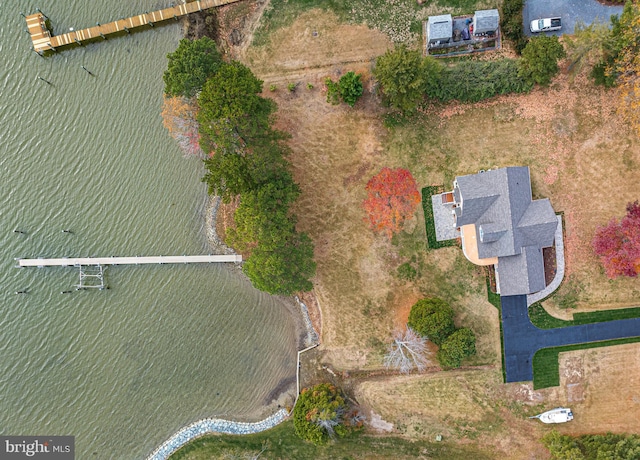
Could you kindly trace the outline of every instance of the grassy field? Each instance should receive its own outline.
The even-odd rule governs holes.
[[[560,385],[560,375],[558,361],[559,353],[580,350],[612,346],[640,342],[640,336],[634,338],[630,338],[580,344],[558,347],[547,348],[539,350],[534,356],[533,362],[534,380],[533,379],[534,389],[538,389],[552,387]]]
[[[259,434],[239,436],[227,435],[205,436],[189,444],[170,457],[171,460],[199,460],[255,458],[264,449],[260,457],[264,459],[304,460],[369,459],[414,459],[426,455],[433,460],[457,460],[465,457],[480,460],[488,460],[492,457],[476,450],[446,442],[409,441],[398,437],[389,436],[377,437],[356,433],[344,439],[337,440],[326,446],[317,446],[300,440],[296,435],[291,421],[287,421],[271,430]]]
[[[302,13],[315,9],[329,11],[337,15],[341,21],[356,24],[366,24],[370,27],[382,31],[395,43],[417,44],[420,40],[422,23],[429,15],[444,14],[469,14],[478,9],[496,8],[502,3],[498,0],[440,0],[433,2],[428,1],[425,5],[421,6],[414,0],[271,0],[270,5],[265,12],[261,23],[254,36],[254,46],[267,45],[273,32],[291,25]]]
[[[523,459],[528,458],[546,459],[545,450],[537,441],[541,433],[540,426],[529,422],[526,417],[535,414],[541,407],[536,404],[531,404],[528,398],[529,390],[521,385],[510,386],[502,385],[499,369],[483,370],[456,371],[429,375],[402,376],[364,382],[358,387],[357,399],[369,407],[384,420],[393,423],[397,430],[410,439],[431,439],[439,434],[446,440],[455,440],[473,443],[478,449],[491,451],[493,458]]]

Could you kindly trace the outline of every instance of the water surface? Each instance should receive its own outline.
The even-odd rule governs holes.
[[[175,49],[182,33],[178,23],[66,51],[44,60],[33,53],[22,12],[32,14],[39,5],[50,18],[57,33],[168,6],[158,1],[102,2],[63,0],[45,4],[13,1],[5,2],[0,9],[0,82],[0,135],[1,155],[0,213],[0,433],[9,434],[76,435],[76,458],[142,458],[181,426],[206,416],[252,419],[279,382],[295,373],[294,324],[279,300],[256,291],[241,277],[217,265],[174,265],[107,268],[108,291],[61,293],[77,282],[78,272],[71,268],[15,269],[14,257],[111,256],[209,254],[204,227],[206,188],[200,181],[203,171],[200,161],[185,158],[163,128],[160,115],[166,54]],[[26,296],[14,293],[28,288]],[[51,87],[36,77],[51,81]],[[14,228],[28,233],[14,234]],[[96,75],[91,77],[82,66]]]

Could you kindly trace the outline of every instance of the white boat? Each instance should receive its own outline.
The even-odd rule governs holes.
[[[543,422],[548,424],[553,423],[564,423],[573,420],[573,416],[572,412],[570,408],[565,408],[559,407],[529,418],[537,418]]]

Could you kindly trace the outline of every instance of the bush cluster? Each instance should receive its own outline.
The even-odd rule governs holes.
[[[337,83],[330,78],[325,79],[325,83],[327,87],[327,102],[336,105],[342,101],[352,107],[363,94],[363,85],[361,79],[361,75],[351,71],[342,76]]]
[[[454,312],[448,303],[441,299],[435,298],[427,298],[419,301],[411,308],[407,325],[417,333],[427,338],[440,347],[436,357],[443,368],[448,369],[460,367],[462,360],[467,357],[475,354],[475,335],[469,328],[456,329],[454,322]]]

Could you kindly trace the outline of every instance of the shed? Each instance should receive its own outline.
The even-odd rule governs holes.
[[[498,30],[500,17],[499,16],[499,11],[496,9],[492,9],[490,10],[480,10],[475,12],[473,20],[473,31],[474,35],[486,33],[494,33]]]
[[[446,15],[432,16],[428,17],[427,26],[427,40],[429,44],[437,42],[445,43],[451,40],[453,32],[453,22],[451,14]]]

